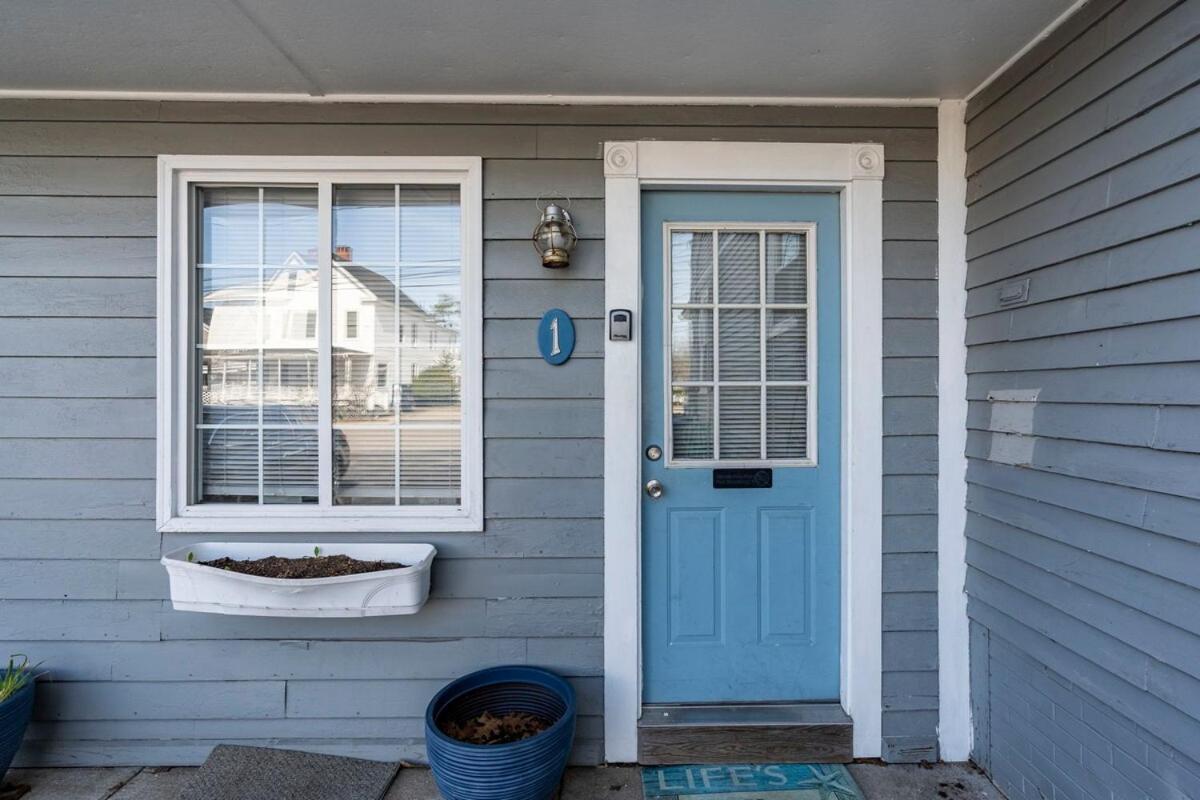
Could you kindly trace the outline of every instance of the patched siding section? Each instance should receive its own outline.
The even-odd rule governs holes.
[[[885,145],[885,456],[884,735],[893,757],[927,757],[936,740],[936,240],[936,110],[918,108],[704,108],[225,104],[5,100],[0,109],[0,643],[53,666],[22,758],[29,764],[196,763],[219,741],[286,746],[382,758],[423,759],[420,718],[427,700],[444,681],[475,668],[506,662],[541,664],[566,674],[580,691],[581,718],[575,760],[587,764],[602,759],[603,170],[599,152],[605,139],[881,142]],[[198,538],[154,532],[155,159],[158,153],[484,156],[485,533],[397,536],[435,543],[439,550],[431,602],[413,618],[346,620],[260,619],[173,612],[159,553]],[[571,195],[582,240],[566,272],[541,268],[528,241],[537,196]],[[531,333],[543,310],[564,307],[577,321],[578,347],[568,365],[553,369],[536,357]]]
[[[1200,534],[1200,346],[1200,115],[1200,41],[1200,1],[1093,0],[971,102],[968,112],[968,566],[972,685],[977,761],[990,770],[1000,788],[1012,798],[1179,798],[1200,796]]]

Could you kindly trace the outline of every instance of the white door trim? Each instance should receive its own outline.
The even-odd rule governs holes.
[[[605,341],[604,626],[605,753],[607,762],[637,761],[637,721],[641,710],[640,493],[641,456],[640,337],[641,306],[640,275],[641,189],[666,185],[814,188],[841,194],[843,307],[842,434],[842,542],[841,702],[854,721],[854,756],[877,757],[881,754],[882,394],[882,210],[883,146],[876,144],[776,143],[635,141],[605,143],[605,308],[633,311],[633,341]]]

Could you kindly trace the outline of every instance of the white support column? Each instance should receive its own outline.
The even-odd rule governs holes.
[[[943,761],[966,761],[972,748],[969,677],[968,626],[965,589],[966,456],[967,412],[966,389],[966,150],[965,101],[941,101],[939,108],[938,215],[939,422],[938,427],[938,633],[939,655],[939,745]]]

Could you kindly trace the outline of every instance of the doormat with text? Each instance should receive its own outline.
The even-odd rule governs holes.
[[[727,765],[695,765],[648,767],[642,769],[644,798],[660,800],[864,800],[862,793],[844,765],[836,764],[733,764]]]

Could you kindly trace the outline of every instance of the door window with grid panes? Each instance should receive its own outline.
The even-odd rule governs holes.
[[[666,226],[668,321],[668,382],[667,435],[670,463],[677,466],[815,464],[812,424],[815,417],[815,324],[813,258],[815,231],[812,225],[690,225]]]

